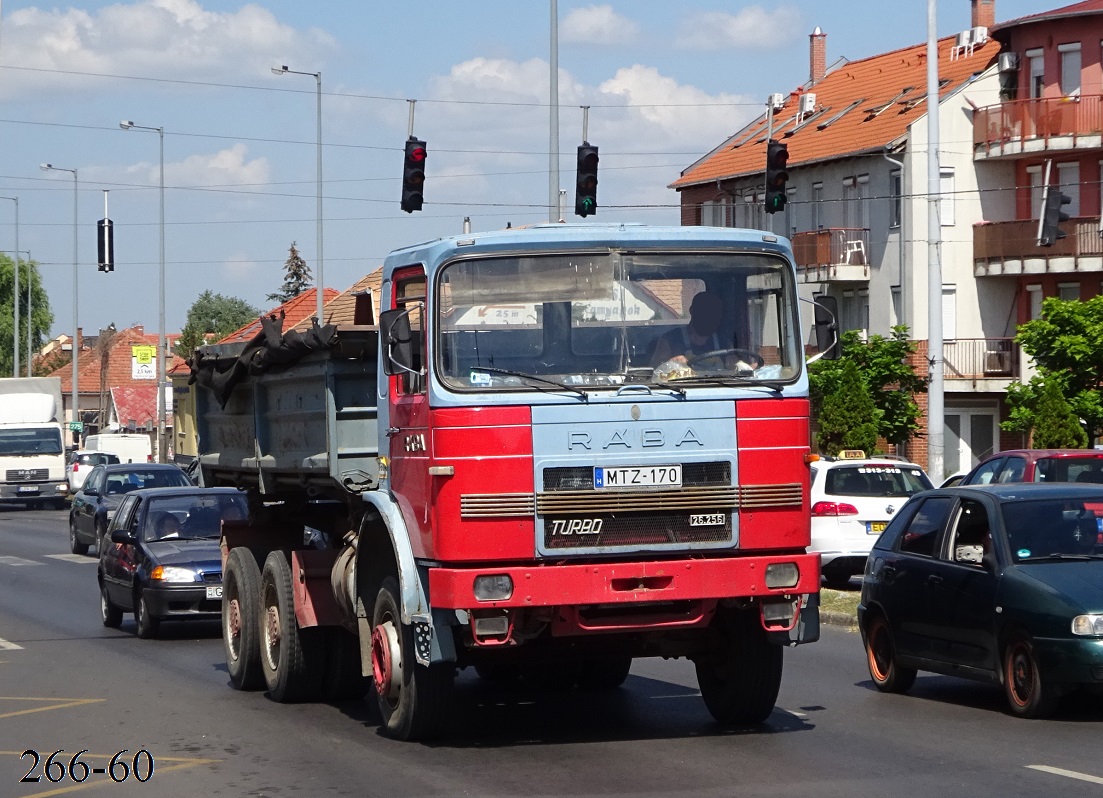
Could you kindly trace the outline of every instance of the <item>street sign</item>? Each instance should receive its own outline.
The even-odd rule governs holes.
[[[74,431],[83,432],[83,421],[69,421],[68,424],[68,428],[70,431]]]

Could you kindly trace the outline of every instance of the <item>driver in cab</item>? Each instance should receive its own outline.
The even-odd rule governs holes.
[[[682,366],[687,364],[687,356],[715,351],[721,348],[718,333],[724,314],[724,302],[717,294],[702,291],[695,295],[689,308],[690,320],[686,326],[667,332],[658,339],[652,364],[657,366],[669,360],[678,360]]]

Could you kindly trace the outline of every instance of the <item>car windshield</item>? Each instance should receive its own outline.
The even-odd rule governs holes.
[[[631,383],[657,386],[678,381],[691,388],[695,378],[705,384],[743,384],[759,381],[790,382],[798,377],[803,365],[792,281],[786,261],[772,256],[741,253],[606,253],[487,258],[458,261],[442,269],[438,293],[439,332],[436,341],[436,367],[444,384],[451,389],[489,391],[584,390],[613,387]]]
[[[247,517],[247,505],[244,495],[225,494],[224,495],[189,495],[162,497],[150,499],[141,534],[142,539],[148,543],[163,540],[215,539],[221,536],[221,521],[226,520],[241,520]]]
[[[1077,499],[1050,499],[1012,502],[1003,505],[1002,512],[1013,563],[1043,560],[1078,559],[1093,556],[1103,556],[1103,495],[1096,501]]]
[[[825,493],[829,495],[867,497],[907,497],[934,487],[920,467],[890,464],[856,464],[831,468],[827,471],[825,483]]]
[[[1041,458],[1035,463],[1034,482],[1058,482],[1103,483],[1103,452],[1096,456],[1054,457]]]
[[[137,469],[121,473],[108,473],[106,481],[105,493],[109,495],[124,494],[138,489],[164,487],[182,487],[191,485],[184,473],[179,468],[166,468],[162,469]]]
[[[23,455],[58,455],[64,453],[60,429],[55,427],[45,427],[43,428],[23,428],[0,430],[0,455],[18,456]]]

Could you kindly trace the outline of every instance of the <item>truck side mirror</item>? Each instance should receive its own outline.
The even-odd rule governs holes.
[[[822,354],[822,358],[826,360],[834,360],[840,358],[840,350],[838,332],[838,303],[836,298],[828,295],[816,296],[813,303],[815,308],[814,323],[817,344],[817,348]]]
[[[409,316],[412,309],[421,305],[412,305],[408,307],[385,310],[380,315],[379,326],[383,349],[383,369],[385,374],[389,376],[403,373],[422,374],[415,366],[415,351]]]

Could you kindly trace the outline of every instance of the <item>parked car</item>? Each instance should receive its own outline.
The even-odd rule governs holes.
[[[953,487],[961,484],[969,472],[967,471],[958,471],[946,478],[939,486],[941,488]]]
[[[1103,450],[1087,449],[1024,449],[998,452],[981,461],[960,484],[969,485],[997,484],[1012,482],[1076,482],[1103,483]]]
[[[69,541],[71,551],[76,554],[86,554],[90,545],[101,546],[111,518],[125,495],[132,491],[145,488],[185,486],[191,485],[183,471],[173,464],[128,463],[95,466],[73,498],[69,516]]]
[[[137,635],[141,638],[156,637],[161,620],[210,619],[221,617],[222,585],[220,540],[222,520],[241,520],[247,516],[246,495],[232,488],[188,488],[141,489],[126,495],[112,521],[108,533],[110,543],[101,549],[98,570],[102,622],[106,627],[120,627],[124,612],[134,612]]]
[[[1103,486],[1056,483],[998,485],[937,489],[913,497],[878,539],[869,555],[857,614],[874,685],[883,692],[907,692],[921,670],[1002,684],[1012,714],[1040,718],[1052,712],[1061,696],[1081,686],[1103,694]]]
[[[912,495],[931,488],[932,484],[919,465],[893,458],[868,458],[861,450],[844,450],[837,459],[821,459],[811,464],[811,552],[821,553],[821,572],[826,584],[833,587],[844,587],[852,576],[861,574],[871,547],[896,512]]]
[[[69,453],[66,468],[66,476],[69,492],[74,493],[80,489],[89,474],[96,465],[116,464],[120,462],[119,457],[114,454],[105,452],[88,450],[76,450]]]

